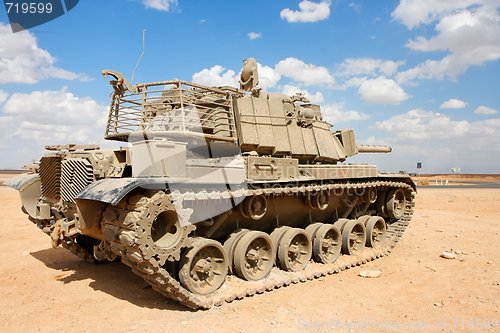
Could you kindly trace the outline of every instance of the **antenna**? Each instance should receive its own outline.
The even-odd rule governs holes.
[[[131,78],[131,83],[135,82],[134,81],[134,76],[139,64],[141,61],[144,55],[145,45],[145,34],[146,30],[144,29],[142,32],[142,51],[138,60],[136,64],[133,72]]]

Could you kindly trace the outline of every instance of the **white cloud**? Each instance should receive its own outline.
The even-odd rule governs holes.
[[[304,0],[299,3],[299,10],[294,10],[287,8],[283,9],[280,13],[280,17],[288,22],[315,22],[327,19],[330,15],[330,1],[322,1],[318,3],[307,0]]]
[[[281,79],[281,75],[275,70],[272,68],[268,66],[262,65],[259,63],[257,63],[258,68],[259,82],[259,86],[263,87],[265,89],[271,88],[275,86],[279,81]]]
[[[0,89],[0,105],[7,99],[8,95],[8,93]]]
[[[230,69],[227,69],[220,65],[216,65],[208,69],[204,69],[192,75],[192,81],[196,83],[208,86],[226,86],[239,87],[239,76],[240,74]],[[259,86],[266,89],[269,88],[274,87],[282,76],[272,68],[268,66],[261,65],[261,64],[257,62],[259,78]]]
[[[457,99],[450,99],[447,101],[443,102],[440,106],[440,108],[445,109],[461,109],[466,107],[467,105],[467,103],[461,100]]]
[[[283,76],[290,79],[297,84],[309,86],[322,84],[332,88],[335,80],[326,67],[318,66],[311,64],[307,64],[298,59],[289,57],[278,62],[274,68],[257,63],[258,67],[259,81],[259,86],[263,88],[268,89],[276,86]],[[198,72],[193,74],[192,78],[193,82],[209,86],[218,86],[227,85],[237,87],[239,86],[239,73],[242,71],[237,72],[231,69],[228,69],[220,65],[216,65],[210,68],[206,68]]]
[[[428,24],[459,9],[463,9],[473,5],[480,4],[485,1],[477,0],[441,0],[437,1],[433,0],[401,0],[399,4],[392,14],[393,18],[401,22],[410,29],[415,28],[423,24]]]
[[[497,137],[500,130],[500,118],[495,118],[477,121],[458,120],[442,114],[419,109],[415,109],[376,123],[375,128],[379,130],[379,134],[388,133],[387,143],[393,147],[393,153],[389,155],[384,163],[389,169],[391,165],[401,165],[409,171],[415,169],[415,162],[422,161],[426,172],[450,172],[452,167],[463,166],[462,171],[472,173],[485,172],[489,173],[498,172],[498,165],[500,165],[500,142]],[[476,162],[471,164],[471,160]]]
[[[93,99],[86,97],[78,97],[64,88],[57,91],[34,91],[30,93],[13,93],[0,107],[0,153],[4,156],[9,156],[9,160],[4,160],[1,167],[8,167],[19,168],[23,163],[27,163],[33,158],[39,157],[43,146],[47,145],[77,143],[97,143],[101,141],[107,115],[108,107],[97,103]]]
[[[332,124],[353,121],[359,121],[369,119],[369,115],[365,113],[360,112],[351,110],[344,110],[344,105],[341,103],[336,103],[334,104],[329,104],[322,107],[322,114],[324,119],[328,122]]]
[[[492,108],[485,106],[480,106],[475,109],[474,113],[484,115],[494,115],[498,113],[498,111]]]
[[[250,40],[254,40],[262,38],[262,33],[260,32],[250,32],[249,34],[248,32],[248,37]]]
[[[279,61],[275,68],[278,73],[282,75],[290,78],[296,82],[301,83],[306,85],[325,84],[331,85],[334,83],[334,79],[326,67],[318,66],[311,64],[307,64],[300,60],[295,58],[290,57],[283,60]]]
[[[466,136],[471,130],[471,125],[467,120],[455,121],[446,115],[431,112],[420,109],[415,109],[403,114],[395,116],[387,120],[381,121],[376,123],[376,127],[381,130],[388,132],[400,138],[412,140],[439,139],[449,139]]]
[[[369,103],[374,104],[398,104],[408,99],[409,97],[405,92],[394,80],[386,78],[382,76],[374,79],[368,79],[362,82],[358,90],[358,92],[363,100]]]
[[[143,0],[143,3],[146,8],[150,8],[162,11],[166,11],[167,12],[172,10],[177,6],[178,2],[177,0]]]
[[[393,76],[397,71],[400,66],[404,64],[404,61],[395,61],[378,59],[368,58],[347,58],[344,62],[340,64],[334,76],[343,77],[347,76],[370,75],[372,76],[377,75]]]
[[[38,47],[36,39],[34,35],[28,31],[24,31],[16,33],[12,33],[10,27],[0,21],[0,84],[15,83],[36,83],[41,80],[51,78],[57,78],[71,80],[79,79],[84,80],[88,79],[85,75],[72,72],[55,66],[56,61],[54,57],[47,51]]]
[[[449,52],[441,60],[428,60],[410,69],[398,74],[397,78],[398,82],[403,83],[417,79],[444,79],[448,78],[454,80],[471,66],[480,65],[486,62],[500,59],[500,1],[421,1],[407,0],[401,2],[408,8],[413,8],[415,17],[411,20],[411,16],[404,16],[396,9],[393,14],[394,17],[399,18],[410,28],[423,24],[431,24],[436,22],[435,27],[436,34],[428,38],[421,36],[409,41],[406,46],[413,50],[423,52]]]
[[[324,102],[324,97],[322,93],[318,91],[319,92],[312,93],[307,90],[298,88],[298,87],[290,85],[284,85],[281,90],[283,94],[291,96],[297,93],[303,93],[306,98],[312,103],[316,104],[320,104]]]
[[[354,87],[360,87],[362,83],[369,79],[368,77],[353,77],[341,83],[337,83],[334,89],[343,90]]]
[[[196,83],[208,86],[231,86],[235,87],[239,86],[237,74],[233,70],[227,69],[219,65],[215,65],[209,69],[204,69],[199,72],[193,74],[192,81]]]

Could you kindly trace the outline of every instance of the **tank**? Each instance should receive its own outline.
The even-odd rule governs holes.
[[[96,145],[69,145],[48,146],[46,154],[25,173],[10,180],[7,184],[20,192],[23,211],[34,224],[50,237],[54,248],[61,245],[91,263],[121,261],[163,295],[190,308],[205,309],[228,302],[341,271],[387,255],[400,239],[412,216],[416,189],[408,173],[381,173],[375,165],[345,163],[351,157],[361,153],[387,153],[392,150],[386,146],[357,145],[353,129],[330,130],[333,126],[323,119],[320,106],[311,103],[301,93],[293,96],[266,92],[259,87],[256,61],[251,57],[245,61],[241,74],[240,87],[212,87],[176,80],[131,85],[119,72],[104,70],[102,75],[112,77],[110,83],[113,89],[104,139],[124,142],[122,148],[106,150]]]

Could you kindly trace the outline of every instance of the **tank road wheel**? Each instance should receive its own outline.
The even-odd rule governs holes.
[[[260,220],[266,214],[267,210],[267,198],[263,195],[258,195],[256,196],[252,196],[246,199],[243,205],[243,209],[244,215],[253,219],[254,220]]]
[[[219,242],[209,239],[196,239],[184,254],[180,261],[179,278],[182,285],[191,292],[206,295],[216,290],[224,283],[227,273],[227,258],[223,247]]]
[[[341,237],[341,232],[336,226],[328,224],[323,224],[316,232],[313,241],[313,250],[314,258],[317,262],[326,263],[324,264],[333,263],[340,255],[342,242]]]
[[[374,248],[378,248],[382,246],[386,239],[386,225],[385,221],[382,217],[378,217],[374,216],[369,218],[366,224],[366,246],[372,247]]]
[[[270,237],[276,252],[278,251],[280,242],[283,236],[288,230],[292,229],[291,227],[287,226],[283,226],[275,229],[270,235]],[[276,254],[275,258],[275,262],[277,265],[278,261],[278,257]]]
[[[364,215],[359,217],[358,216],[357,221],[358,221],[364,225],[366,226],[364,227],[366,227],[368,220],[372,217],[369,215]]]
[[[345,224],[351,220],[345,218],[341,218],[334,222],[334,224],[342,233],[344,226],[347,225]]]
[[[314,236],[319,228],[325,224],[322,223],[314,223],[309,225],[305,228],[305,232],[308,234],[311,241],[313,240]]]
[[[246,280],[259,280],[266,277],[270,272],[273,266],[275,259],[275,250],[269,235],[263,232],[257,231],[250,231],[243,236],[237,243],[234,254],[234,270],[238,276]]]
[[[390,218],[399,219],[403,217],[406,204],[406,197],[403,188],[396,188],[389,191],[387,195],[387,201],[386,205],[387,213]]]
[[[287,271],[299,271],[305,268],[311,258],[312,252],[312,248],[310,238],[304,230],[296,228],[292,228],[285,232],[279,243],[278,253],[278,257],[281,268]]]
[[[364,249],[366,241],[366,228],[363,224],[356,220],[351,220],[346,223],[342,232],[342,252],[345,254],[354,254]]]
[[[230,234],[230,235],[225,242],[223,246],[227,256],[228,262],[228,267],[230,272],[233,273],[233,263],[234,253],[236,246],[238,242],[244,235],[250,231],[251,230],[245,229],[239,229]]]

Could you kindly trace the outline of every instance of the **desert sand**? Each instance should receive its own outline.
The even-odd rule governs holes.
[[[114,332],[144,331],[163,332],[196,332],[200,331],[227,332],[306,331],[375,332],[448,332],[465,331],[469,332],[500,331],[500,189],[419,189],[414,218],[398,247],[388,256],[358,267],[330,276],[251,297],[205,311],[192,311],[164,299],[120,263],[101,265],[88,264],[61,248],[51,249],[49,238],[31,224],[20,210],[20,203],[16,191],[0,186],[1,220],[3,231],[0,236],[0,330],[7,332],[59,332],[63,331]],[[381,277],[370,279],[359,277],[358,272],[366,269],[383,271]],[[453,250],[456,255],[456,259],[442,259],[440,253]]]
[[[463,184],[461,185],[468,185],[484,183],[500,183],[500,175],[496,174],[432,174],[426,175],[422,174],[411,178],[418,184],[435,185],[440,184],[445,181],[449,181],[449,185]]]

